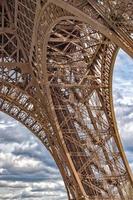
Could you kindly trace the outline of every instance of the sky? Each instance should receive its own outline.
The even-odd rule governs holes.
[[[46,200],[67,200],[67,197],[64,185],[58,169],[55,164],[51,157],[47,151],[41,143],[31,132],[18,122],[12,118],[1,112],[0,113],[0,200],[22,200],[20,199],[37,200]],[[115,109],[117,121],[125,151],[131,167],[133,172],[133,86],[133,63],[132,59],[125,54],[122,50],[120,50],[115,64],[113,79],[113,92]]]

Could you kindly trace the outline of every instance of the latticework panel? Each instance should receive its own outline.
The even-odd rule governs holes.
[[[38,76],[38,82],[40,85],[40,89],[44,88],[49,98],[51,97],[52,103],[47,105],[52,106],[54,110],[53,115],[56,119],[52,121],[52,126],[57,126],[58,130],[61,134],[66,147],[78,176],[76,179],[80,182],[81,186],[80,189],[85,192],[84,198],[91,199],[130,199],[128,193],[127,186],[131,179],[127,171],[127,165],[122,152],[121,145],[117,131],[112,106],[111,88],[112,80],[112,70],[118,47],[102,34],[91,26],[76,19],[64,10],[57,6],[51,4],[44,10],[39,27],[40,33],[38,39],[38,69],[42,78],[44,73],[45,75],[41,82]],[[86,7],[90,4],[81,2],[77,5],[73,0],[72,4],[83,10],[88,8]],[[90,6],[89,15],[98,19],[100,17],[99,13],[95,13],[94,8]],[[56,23],[62,15],[66,16],[67,20],[59,20],[61,21]],[[56,25],[52,30],[46,26],[50,25],[53,26],[54,20]],[[47,9],[49,10],[49,17],[46,18]],[[77,199],[82,197],[81,196],[77,194]],[[47,68],[43,63],[47,62]],[[40,41],[44,40],[44,44]]]
[[[41,120],[42,117],[39,116],[38,113],[37,107],[35,100],[33,100],[27,95],[17,88],[12,86],[13,85],[2,82],[0,88],[0,110],[6,113],[12,117],[19,121],[34,133],[43,143],[50,151],[49,146],[49,145],[47,140],[45,131],[43,127],[43,124]]]
[[[99,12],[103,13],[103,16],[106,16],[107,20],[111,21],[110,22],[113,26],[118,28],[118,31],[122,31],[125,36],[127,39],[132,41],[133,37],[132,32],[133,34],[133,18],[132,20],[133,12],[133,1],[131,0],[123,1],[125,0],[120,0],[112,1],[106,0],[101,1],[98,2],[97,0],[97,4],[99,11]],[[93,0],[92,4],[92,6],[94,2]]]
[[[128,188],[128,186],[133,184],[132,175],[126,159],[117,129],[113,108],[112,97],[112,71],[116,55],[119,47],[123,48],[129,55],[133,56],[132,37],[133,32],[132,25],[132,1],[108,1],[101,0],[97,1],[85,0],[50,0],[46,1],[26,0],[20,0],[14,1],[0,1],[0,16],[1,20],[0,25],[0,110],[10,115],[22,123],[34,133],[43,143],[52,155],[60,170],[68,193],[68,198],[72,200],[86,199],[93,200],[131,200]]]
[[[87,195],[92,199],[103,199],[101,198],[110,199],[124,199],[124,196],[128,196],[126,189],[128,181],[127,174],[114,138],[115,131],[111,122],[111,114],[108,108],[105,104],[110,104],[105,100],[109,97],[106,95],[104,101],[103,96],[109,90],[108,75],[114,54],[116,50],[116,46],[112,44],[102,35],[90,27],[75,20],[68,20],[66,21],[61,21],[53,30],[49,40],[47,54],[47,60],[48,80],[50,84],[50,88],[54,106],[58,121],[60,127],[67,147],[73,162],[85,189]]]
[[[0,27],[3,31],[0,31],[0,110],[8,114],[13,117],[19,121],[32,131],[38,137],[39,137],[49,150],[49,145],[46,136],[45,131],[43,126],[42,117],[44,114],[38,112],[40,108],[39,103],[37,101],[35,96],[36,90],[35,86],[33,86],[32,79],[30,72],[29,65],[26,61],[25,51],[24,53],[23,47],[16,33],[14,24],[15,22],[13,17],[15,12],[15,3],[9,2],[3,1],[1,4],[0,10],[1,22]],[[8,11],[12,8],[12,12]]]
[[[16,2],[11,0],[9,0],[8,4],[9,6],[10,11],[14,24],[15,28],[17,29],[17,33],[23,45],[23,47],[27,55],[27,58],[29,55],[31,46],[33,31],[35,17],[37,5],[38,2],[35,0],[28,0],[30,1],[24,0],[17,0]]]
[[[96,27],[109,38],[116,43],[119,47],[123,48],[131,57],[133,53],[133,24],[132,15],[133,5],[132,1],[128,0],[127,1],[121,0],[116,0],[112,1],[108,0],[104,1],[105,0],[86,0],[82,1],[74,0],[64,0],[64,2],[68,2],[68,3],[73,6],[68,8],[71,9],[75,8],[79,9],[74,11],[76,12],[82,11],[83,16],[89,19],[89,17],[90,17],[92,24]],[[58,6],[59,5],[59,1],[57,1]],[[96,20],[98,21],[92,21],[94,20],[92,19]]]

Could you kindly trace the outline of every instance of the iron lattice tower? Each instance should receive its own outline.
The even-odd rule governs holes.
[[[127,185],[133,185],[133,178],[127,161],[125,155],[117,128],[113,109],[112,94],[112,72],[116,56],[119,48],[122,48],[128,55],[133,56],[133,0],[23,0],[0,0],[0,109],[22,123],[34,133],[42,142],[52,155],[60,170],[67,190],[69,199],[103,200],[132,200],[128,193]]]

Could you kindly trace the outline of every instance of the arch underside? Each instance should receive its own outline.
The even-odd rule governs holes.
[[[118,20],[119,13],[106,13],[106,9],[110,5],[103,1],[65,1],[57,0],[56,3],[52,0],[46,1],[31,1],[31,8],[25,0],[17,3],[18,8],[16,12],[15,8],[15,4],[10,0],[8,5],[12,15],[6,16],[5,23],[1,26],[7,26],[4,33],[0,33],[1,50],[0,79],[0,110],[12,116],[22,123],[34,133],[43,143],[50,152],[55,160],[61,172],[68,194],[69,199],[111,200],[130,199],[128,187],[133,185],[132,175],[127,161],[124,152],[118,132],[113,109],[112,90],[112,79],[113,67],[119,46],[124,49],[129,55],[133,55],[132,42],[132,31],[130,19],[123,14],[123,19],[119,19],[118,23],[112,23],[112,20]],[[10,23],[9,17],[17,24],[17,28],[16,32],[9,33],[7,28]],[[107,36],[108,31],[101,31],[103,26],[111,31],[111,35]],[[92,24],[93,20],[97,21],[100,25],[95,28],[96,24]],[[6,5],[3,5],[2,13],[6,13]],[[118,11],[122,5],[124,9],[125,4],[119,4],[117,7]],[[82,13],[89,17],[86,21]],[[13,18],[15,12],[18,19]],[[129,15],[130,10],[125,13]],[[122,20],[126,20],[123,24]]]

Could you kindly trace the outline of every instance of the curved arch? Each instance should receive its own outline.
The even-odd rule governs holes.
[[[20,122],[36,135],[39,138],[49,151],[50,151],[48,142],[46,136],[46,132],[41,121],[41,119],[35,111],[36,108],[37,110],[38,104],[37,106],[38,102],[34,101],[36,100],[34,99],[27,94],[23,92],[24,91],[17,88],[11,84],[7,82],[3,82],[3,80],[0,87],[0,110],[4,112],[15,119]]]
[[[108,18],[106,13],[107,5],[109,6],[110,3],[109,3],[103,8],[105,9],[102,8],[103,4],[106,4],[104,1],[100,3],[99,1],[89,1],[85,0],[83,3],[76,0],[75,1],[69,0],[66,1],[58,0],[56,2],[52,0],[49,0],[48,3],[53,4],[62,8],[63,9],[69,10],[70,13],[75,13],[75,16],[79,17],[81,21],[91,25],[94,29],[96,29],[104,35],[119,47],[120,47],[128,54],[132,57],[133,54],[132,37],[130,32],[125,34],[125,26],[122,25],[122,28],[119,28],[119,25],[117,27],[117,20],[114,24],[113,22],[110,15]],[[126,26],[132,26],[130,25],[132,24],[128,25]],[[105,23],[105,22],[107,22],[106,26]],[[108,13],[108,15],[110,14],[112,13]],[[119,24],[119,20],[118,23]],[[115,24],[116,22],[116,26]]]
[[[37,61],[38,70],[36,70],[36,74],[41,76],[37,77],[38,82],[40,86],[40,89],[45,91],[45,98],[47,94],[47,107],[49,107],[49,119],[53,128],[53,130],[56,135],[55,137],[57,137],[58,143],[56,143],[56,146],[59,146],[60,152],[62,158],[64,158],[60,161],[65,164],[66,172],[62,174],[66,183],[68,190],[68,195],[69,199],[74,198],[82,198],[85,193],[82,185],[80,181],[79,176],[76,172],[71,159],[69,153],[67,153],[67,149],[65,143],[63,140],[62,134],[59,126],[57,120],[56,116],[54,112],[54,108],[52,105],[52,100],[50,95],[49,94],[49,85],[47,81],[47,76],[42,76],[46,73],[44,73],[45,68],[42,68],[42,63],[45,63],[44,56],[46,52],[43,51],[43,55],[41,49],[46,50],[46,49],[42,48],[47,44],[42,43],[42,41],[47,42],[47,37],[49,37],[50,32],[56,23],[57,23],[63,19],[71,19],[71,18],[75,19],[77,17],[73,17],[69,12],[65,12],[63,9],[59,10],[62,12],[56,12],[58,13],[53,12],[54,15],[52,16],[48,15],[50,19],[48,20],[51,22],[52,26],[48,26],[51,24],[45,23],[44,22],[45,16],[47,12],[45,14],[45,8],[47,11],[47,5],[45,4],[43,11],[40,15],[40,21],[36,28],[37,32],[40,30],[40,34],[36,33],[37,41],[37,45],[36,49],[37,49],[36,55],[37,53],[37,58],[36,63]],[[50,5],[50,9],[54,9],[54,5]],[[45,15],[41,15],[44,11]],[[57,160],[58,164],[61,164],[58,162]],[[40,77],[43,77],[43,79],[41,78]],[[40,24],[42,23],[43,25]],[[48,33],[47,31],[48,28]]]
[[[50,35],[53,35],[56,31],[58,25],[61,26],[61,22],[63,19],[65,23],[68,19],[68,21],[81,22],[78,18],[70,18],[68,13],[64,13],[69,16],[64,17],[64,15],[55,17],[51,8],[51,12],[53,15],[50,22],[49,27],[45,26],[47,23],[43,26],[41,24],[43,19],[40,20],[40,25],[37,30],[40,31],[39,37],[37,40],[37,46],[38,64],[40,67],[41,72],[45,74],[45,76],[42,82],[40,82],[41,88],[45,87],[47,96],[49,100],[51,109],[50,110],[54,119],[51,118],[50,120],[60,144],[62,148],[62,154],[64,150],[68,157],[66,158],[67,160],[70,173],[74,174],[73,179],[74,179],[73,183],[75,184],[75,178],[80,187],[80,193],[75,197],[80,199],[83,194],[84,198],[90,197],[100,198],[101,196],[107,198],[107,192],[110,196],[109,197],[113,199],[118,198],[125,198],[124,188],[122,185],[124,181],[126,185],[126,182],[124,177],[128,176],[128,181],[131,180],[132,183],[131,173],[129,169],[128,164],[125,160],[125,156],[122,152],[122,148],[118,134],[116,128],[112,105],[110,101],[111,97],[110,85],[111,83],[112,73],[109,71],[112,70],[117,47],[101,34],[88,25],[82,23],[82,25],[88,26],[91,30],[97,32],[93,35],[98,34],[97,40],[102,38],[103,39],[99,46],[95,50],[92,54],[94,57],[91,64],[94,68],[95,71],[97,67],[95,63],[100,66],[100,73],[100,78],[99,82],[95,79],[94,75],[94,71],[90,74],[94,79],[92,82],[96,84],[94,88],[90,86],[94,92],[94,96],[98,96],[98,100],[103,107],[104,119],[108,125],[108,136],[103,138],[98,141],[101,142],[106,142],[104,143],[95,144],[96,140],[92,145],[103,145],[100,147],[104,153],[104,158],[108,164],[109,169],[114,173],[113,166],[115,164],[110,164],[110,155],[114,160],[113,153],[117,158],[121,165],[125,165],[128,171],[127,175],[125,169],[123,175],[122,175],[120,167],[115,163],[118,168],[119,178],[116,180],[112,174],[112,178],[109,174],[107,179],[107,175],[103,169],[95,165],[92,167],[90,162],[87,160],[83,162],[82,155],[78,157],[81,161],[81,163],[75,161],[68,145],[73,144],[77,150],[79,144],[81,149],[81,143],[77,143],[82,139],[78,136],[78,140],[72,140],[76,138],[69,137],[69,144],[68,144],[66,139],[63,133],[63,129],[61,127],[61,122],[59,118],[61,115],[61,110],[65,104],[61,105],[61,100],[58,99],[63,97],[61,97],[58,92],[55,92],[55,88],[58,87],[59,89],[58,91],[62,89],[65,90],[65,88],[73,87],[73,83],[70,83],[66,86],[62,84],[56,83],[51,84],[51,78],[49,80],[47,75],[51,73],[51,77],[55,78],[55,79],[61,76],[57,74],[55,77],[56,71],[51,63],[56,63],[55,65],[59,66],[56,62],[50,61],[49,66],[52,65],[53,74],[48,70],[48,63],[46,66],[46,57],[50,55],[49,52],[52,53],[52,47],[48,53],[46,48],[50,43]],[[106,176],[103,180],[111,189],[111,183],[117,190],[116,194],[111,193],[109,194],[105,189],[97,187],[96,183],[96,174],[88,171],[91,167],[91,171],[94,166]],[[95,180],[94,182],[90,179],[87,180],[91,182],[92,186],[84,182],[85,177],[81,174],[85,171],[91,174]],[[88,112],[95,130],[97,129],[97,126],[94,117],[94,112],[90,111],[86,111]],[[110,153],[105,151],[104,146],[110,141],[110,148],[114,147]],[[55,98],[57,98],[61,108],[55,107],[57,102],[55,103]],[[61,49],[57,47],[59,54],[58,56],[62,54]],[[64,123],[69,126],[65,117]],[[81,166],[78,170],[76,163]],[[42,16],[45,20],[45,11]],[[42,38],[44,41],[43,45],[41,44]],[[82,90],[82,94],[84,89],[80,88],[79,90]],[[70,120],[75,120],[73,116]],[[78,85],[74,85],[74,87],[79,87]],[[120,154],[121,155],[117,155],[119,150]],[[99,110],[99,117],[101,114]],[[69,33],[66,34],[70,37]],[[73,112],[78,113],[76,110]],[[104,85],[100,85],[101,82]],[[55,96],[54,92],[57,93]],[[53,24],[55,26],[53,29]],[[62,41],[62,46],[64,44]],[[98,160],[99,164],[101,162]],[[50,33],[51,28],[52,32]],[[60,65],[63,65],[62,62]],[[83,77],[81,78],[88,79]],[[104,77],[104,80],[101,79]],[[77,100],[80,101],[80,98]],[[54,7],[52,4],[52,8]],[[88,58],[84,58],[84,60]],[[101,62],[101,64],[97,63]],[[88,137],[92,137],[91,135]],[[89,155],[89,148],[88,153]],[[97,108],[98,111],[98,105]],[[109,154],[112,153],[112,155]]]
[[[123,12],[124,7],[120,5],[121,15],[120,19],[116,13],[111,13],[110,4],[109,0],[104,1],[88,0],[81,1],[77,0],[50,0],[44,1],[32,2],[32,6],[25,1],[15,3],[11,7],[12,1],[1,3],[1,13],[2,19],[1,27],[3,31],[0,33],[2,50],[0,68],[0,103],[1,109],[20,121],[38,135],[43,142],[48,148],[56,162],[60,170],[65,183],[69,199],[124,199],[128,196],[127,187],[128,182],[132,183],[132,176],[122,148],[116,125],[113,109],[111,85],[113,64],[118,46],[124,49],[131,57],[133,53],[132,38],[132,30],[128,27],[131,25],[130,10]],[[32,64],[27,66],[27,60]],[[117,7],[113,1],[113,8]],[[124,25],[120,22],[124,20]],[[24,15],[21,13],[25,10]],[[41,11],[43,3],[44,5]]]
[[[61,158],[57,156],[53,157],[53,150],[50,145],[49,142],[49,137],[47,136],[48,132],[49,132],[47,127],[46,126],[48,123],[46,119],[48,117],[44,118],[45,114],[44,112],[42,117],[41,114],[41,106],[39,102],[38,102],[27,93],[22,90],[19,88],[13,85],[8,82],[3,82],[2,80],[0,87],[0,110],[5,113],[12,117],[21,123],[33,133],[42,143],[50,153],[51,154],[61,173],[64,174],[64,170],[61,161],[60,162]],[[69,196],[70,192],[65,182],[64,180],[64,183]],[[58,151],[58,149],[54,149],[56,154],[56,151]],[[54,142],[54,138],[50,140]],[[63,180],[66,177],[62,176]],[[39,112],[40,109],[40,114]]]
[[[112,87],[113,74],[114,66],[117,54],[118,54],[118,51],[117,51],[115,56],[114,57],[112,65],[110,72],[109,82],[110,88],[109,86],[110,90],[110,93],[109,91],[110,97],[110,109],[112,113],[112,120],[114,123],[114,128],[116,133],[116,137],[117,143],[119,147],[120,150],[121,148],[120,154],[121,152],[121,156],[122,156],[125,163],[125,166],[129,175],[130,180],[132,185],[133,185],[133,176],[131,170],[130,166],[129,168],[129,162],[128,164],[127,158],[125,154],[123,146],[121,140],[117,125],[117,122],[114,110],[113,96]]]

